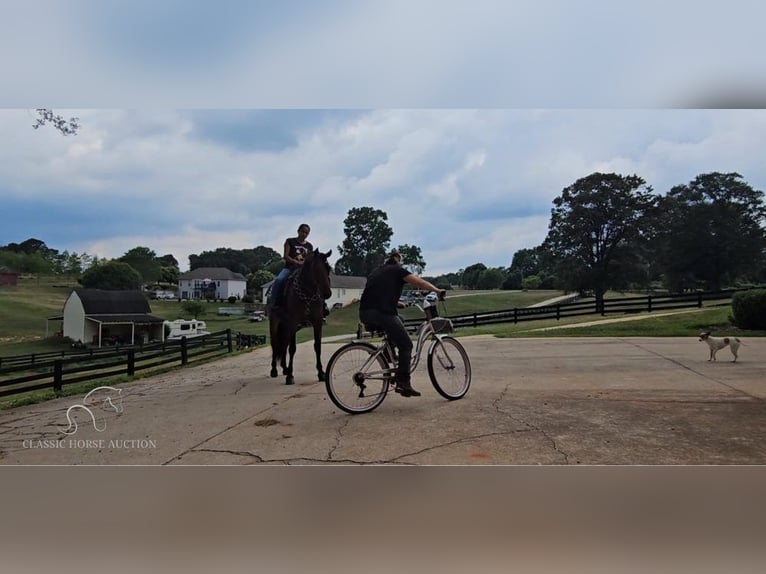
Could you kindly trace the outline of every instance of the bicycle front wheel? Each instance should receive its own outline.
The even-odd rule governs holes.
[[[388,369],[389,365],[382,355],[372,358],[378,350],[372,345],[367,343],[355,342],[346,345],[337,350],[330,359],[327,367],[325,384],[328,395],[332,401],[337,407],[350,414],[358,414],[372,411],[382,403],[388,390],[390,377]]]
[[[448,336],[434,338],[428,352],[427,364],[429,376],[434,387],[439,394],[450,401],[462,398],[469,389],[471,381],[471,366],[467,353],[462,345],[455,338]]]

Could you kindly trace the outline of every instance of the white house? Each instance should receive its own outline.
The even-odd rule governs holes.
[[[331,308],[338,303],[345,306],[355,301],[359,300],[366,284],[366,277],[336,275],[331,272],[330,279],[332,290],[332,296],[326,301],[329,308]],[[262,285],[262,301],[266,303],[266,294],[273,284],[273,281]]]
[[[75,289],[66,300],[63,311],[63,335],[77,342],[88,343],[99,346],[105,343],[113,343],[135,344],[164,339],[163,318],[152,315],[149,303],[143,293],[135,290],[123,291],[114,291],[94,289]]]
[[[245,296],[247,285],[246,279],[242,274],[234,272],[226,268],[198,268],[180,275],[178,283],[178,291],[180,299],[210,299],[225,300],[232,296],[240,299]]]

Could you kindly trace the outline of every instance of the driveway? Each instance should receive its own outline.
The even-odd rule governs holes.
[[[489,336],[461,337],[473,362],[473,383],[464,399],[452,402],[442,399],[431,387],[424,364],[420,366],[412,381],[423,397],[404,398],[392,392],[375,412],[353,416],[341,412],[328,400],[323,384],[316,382],[311,343],[300,344],[296,358],[296,385],[290,386],[269,377],[270,350],[263,349],[122,384],[122,413],[102,404],[92,406],[99,432],[84,410],[76,407],[84,397],[67,397],[0,413],[0,463],[8,465],[67,465],[82,464],[115,465],[389,464],[394,465],[567,465],[766,464],[766,339],[745,339],[737,364],[726,349],[718,353],[719,362],[708,363],[708,347],[692,336],[685,338],[554,338],[500,339]],[[340,341],[324,345],[325,364]],[[67,409],[79,426],[68,436]]]

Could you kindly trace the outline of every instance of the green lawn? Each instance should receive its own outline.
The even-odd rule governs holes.
[[[65,350],[69,345],[55,337],[46,337],[46,318],[62,312],[64,303],[74,284],[65,280],[22,280],[17,287],[0,286],[0,356],[21,355],[37,352]],[[650,317],[639,320],[574,328],[540,331],[536,329],[575,323],[589,323],[603,318],[595,315],[557,321],[548,320],[459,329],[456,335],[466,335],[488,333],[503,337],[600,336],[689,336],[705,329],[730,334],[741,332],[729,323],[730,306],[725,306],[664,317]],[[449,291],[445,306],[439,308],[442,315],[451,316],[524,307],[561,295],[560,291]],[[234,332],[268,336],[268,321],[253,323],[243,316],[217,316],[217,308],[233,305],[217,303],[206,303],[205,313],[198,317],[206,322],[210,331],[217,331],[229,328]],[[358,314],[358,303],[345,308],[332,311],[323,330],[324,337],[356,333]],[[150,301],[152,313],[165,319],[194,318],[182,311],[180,301]],[[405,319],[422,318],[422,313],[413,306],[401,311]],[[297,337],[300,342],[312,339],[311,329],[301,329]],[[53,321],[49,323],[49,334],[53,335],[61,326],[61,322]],[[748,331],[745,336],[766,336],[766,332]],[[625,297],[625,293],[608,293],[606,297]]]

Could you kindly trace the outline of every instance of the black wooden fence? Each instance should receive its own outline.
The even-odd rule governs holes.
[[[520,308],[453,316],[447,315],[455,327],[474,327],[482,325],[509,323],[517,323],[526,321],[559,319],[589,315],[609,315],[628,314],[700,307],[709,302],[727,305],[735,291],[725,291],[668,295],[654,295],[606,299],[601,306],[597,300]],[[407,319],[404,324],[412,330],[422,323],[422,319]]]
[[[46,353],[2,358],[0,365],[0,397],[38,390],[53,389],[56,394],[61,393],[64,385],[124,375],[133,376],[140,371],[172,364],[186,365],[209,357],[232,352],[236,349],[265,344],[265,336],[234,334],[229,329],[204,336],[139,346],[132,346],[103,349],[78,350],[62,353]]]

